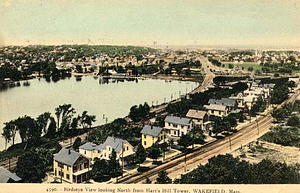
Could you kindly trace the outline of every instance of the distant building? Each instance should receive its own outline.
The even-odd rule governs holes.
[[[158,143],[166,141],[166,133],[163,128],[150,125],[145,125],[141,131],[142,137],[141,135],[142,140],[142,144],[145,149],[152,146],[154,143],[158,142]]]
[[[86,181],[90,178],[91,165],[90,160],[89,158],[77,152],[73,151],[69,149],[63,148],[56,154],[54,154],[54,158],[53,165],[54,175],[56,179],[61,179],[67,182],[74,183],[80,183]]]
[[[179,137],[183,135],[185,135],[192,129],[193,125],[192,119],[188,118],[185,118],[173,116],[167,116],[165,119],[165,127],[167,131],[167,133],[171,136],[175,137]]]
[[[211,122],[209,120],[209,116],[207,112],[205,111],[190,109],[186,115],[186,117],[191,118],[195,126],[200,126],[200,128],[204,131],[209,131],[211,127]]]
[[[21,178],[7,170],[1,167],[0,168],[0,183],[12,183],[21,182],[22,180]]]

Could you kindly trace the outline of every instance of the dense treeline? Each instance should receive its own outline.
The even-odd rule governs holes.
[[[191,95],[189,99],[182,99],[181,101],[174,103],[170,103],[167,107],[166,109],[169,114],[172,114],[180,116],[185,116],[187,112],[191,108],[200,110],[204,108],[202,107],[207,104],[209,99],[218,99],[225,98],[243,91],[247,89],[248,87],[246,83],[242,83],[241,82],[234,84],[231,89],[216,87],[217,88],[212,88],[204,92],[196,93]]]
[[[299,165],[293,166],[288,166],[286,163],[272,162],[268,160],[263,160],[256,164],[252,164],[248,162],[244,161],[240,161],[239,158],[235,158],[229,154],[224,155],[219,155],[210,159],[207,164],[203,165],[199,165],[197,169],[194,170],[189,173],[183,175],[178,179],[175,180],[174,183],[183,184],[292,184],[299,183]]]
[[[285,146],[291,146],[300,147],[300,130],[298,127],[294,127],[284,128],[279,126],[277,127],[271,128],[271,131],[262,136],[261,139],[268,142],[273,143],[279,144]]]
[[[7,143],[12,142],[12,147],[9,148],[12,149],[15,144],[15,139],[17,134],[19,134],[22,143],[20,144],[24,145],[24,149],[33,147],[37,147],[52,140],[56,140],[57,141],[66,137],[74,136],[87,131],[88,128],[91,128],[93,122],[97,121],[96,120],[94,115],[88,115],[87,111],[84,111],[82,114],[75,117],[74,116],[76,112],[71,104],[63,104],[55,109],[55,115],[51,117],[51,113],[47,112],[40,115],[35,119],[30,117],[26,115],[10,121],[5,123],[5,125],[2,131],[2,135]],[[78,128],[81,127],[81,129]]]
[[[130,108],[129,117],[130,118],[135,122],[139,121],[143,119],[147,116],[149,115],[150,107],[145,101],[144,105],[140,104],[139,106],[135,105]]]
[[[104,125],[90,133],[89,134],[86,139],[88,141],[98,144],[100,144],[104,142],[108,136],[114,136],[120,138],[125,139],[131,143],[133,145],[138,144],[140,140],[140,135],[141,128],[139,127],[128,127],[127,122],[126,120],[122,118],[117,118],[119,119],[116,119],[112,122]]]

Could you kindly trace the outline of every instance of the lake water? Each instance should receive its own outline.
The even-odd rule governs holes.
[[[0,132],[2,135],[2,130],[4,123],[22,116],[27,115],[35,118],[39,115],[47,111],[55,117],[54,112],[55,108],[65,103],[70,103],[76,111],[75,115],[80,114],[86,109],[90,115],[96,115],[97,122],[93,125],[97,125],[105,123],[105,119],[103,119],[103,114],[108,118],[108,122],[113,121],[114,119],[128,115],[130,107],[134,105],[142,104],[146,102],[151,106],[153,101],[154,105],[163,103],[171,100],[171,94],[173,99],[178,98],[180,93],[183,94],[189,92],[198,85],[194,82],[183,82],[175,81],[167,82],[163,80],[148,79],[135,81],[116,82],[107,84],[99,83],[100,79],[89,76],[84,76],[81,81],[76,81],[75,77],[68,78],[57,82],[48,82],[44,79],[29,80],[30,86],[22,86],[0,91]],[[5,140],[1,135],[0,140],[0,150],[5,149]],[[21,142],[18,133],[15,142]]]

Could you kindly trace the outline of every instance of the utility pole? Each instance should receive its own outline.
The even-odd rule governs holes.
[[[9,158],[9,171],[11,171],[11,164],[10,161],[11,163],[11,158]]]
[[[124,151],[123,142],[122,140],[122,176],[123,178],[124,168],[124,153],[123,155]]]
[[[256,117],[257,128],[258,130],[258,136],[259,134],[259,128],[257,116]]]
[[[231,139],[229,134],[229,139],[230,151],[232,150],[231,143]]]
[[[164,141],[163,146],[163,161],[165,161],[165,129],[163,128],[162,132],[163,130],[163,137]]]

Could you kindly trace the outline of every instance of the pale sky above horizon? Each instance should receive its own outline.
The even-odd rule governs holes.
[[[4,0],[0,0],[0,45],[48,44],[104,44],[127,45],[153,45],[155,41],[157,45],[267,45],[300,46],[300,0],[108,0]]]

